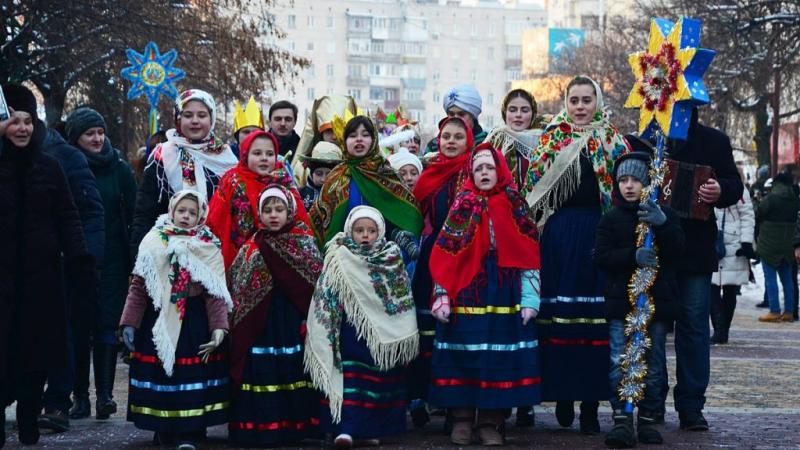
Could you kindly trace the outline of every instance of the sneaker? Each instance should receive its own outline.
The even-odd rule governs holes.
[[[195,443],[191,441],[183,441],[179,443],[178,443],[176,447],[176,450],[196,450],[196,447],[197,448]]]
[[[768,312],[767,314],[758,318],[758,321],[763,322],[781,322],[782,320],[782,315],[779,313],[772,312]]]
[[[784,312],[781,316],[781,320],[785,322],[793,322],[794,320],[793,313],[789,312]]]
[[[73,405],[69,412],[69,419],[81,419],[88,418],[91,414],[90,402],[88,396],[79,396],[75,395],[73,399]]]
[[[56,432],[64,432],[70,429],[69,416],[67,412],[52,408],[45,408],[45,412],[38,417],[38,426],[45,429],[52,430]]]
[[[426,424],[430,422],[430,416],[425,405],[423,401],[418,399],[416,399],[411,402],[410,413],[413,424],[415,428],[423,428]]]
[[[663,439],[660,432],[655,428],[655,419],[654,415],[644,413],[640,410],[637,420],[637,435],[639,443],[648,444],[663,444]]]
[[[635,446],[637,441],[634,431],[632,415],[628,415],[615,413],[614,418],[614,427],[606,434],[605,441],[605,445],[611,448],[631,448]]]
[[[709,426],[701,411],[681,411],[679,413],[680,429],[691,431],[708,431]]]
[[[341,433],[334,440],[334,447],[342,449],[349,449],[353,447],[353,438],[348,434]]]

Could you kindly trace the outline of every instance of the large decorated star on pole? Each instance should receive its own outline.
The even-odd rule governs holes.
[[[639,133],[645,135],[651,135],[656,125],[660,128],[664,135],[670,138],[686,139],[690,123],[692,108],[697,105],[709,103],[709,96],[702,78],[717,53],[712,50],[699,48],[701,21],[682,17],[675,23],[665,19],[655,18],[651,20],[649,41],[647,51],[634,53],[628,56],[636,81],[625,104],[625,108],[640,108]]]

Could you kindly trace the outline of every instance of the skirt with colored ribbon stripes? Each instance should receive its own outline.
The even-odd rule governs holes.
[[[368,439],[401,434],[406,430],[406,397],[404,367],[395,368],[382,372],[376,365],[364,340],[359,338],[355,329],[344,317],[340,337],[344,390],[341,419],[337,424],[332,423],[328,401],[324,399],[321,403],[322,421],[326,432],[334,434],[346,433],[357,439]]]
[[[471,285],[461,291],[458,298],[452,303],[449,324],[438,323],[433,345],[432,374],[429,401],[435,405],[451,408],[467,407],[471,408],[492,409],[534,405],[540,403],[540,381],[537,330],[533,319],[526,326],[522,325],[520,301],[521,297],[520,273],[516,270],[499,270],[495,253],[491,252],[484,263],[484,270]]]
[[[541,308],[537,321],[541,345],[541,357],[543,373],[543,397],[544,401],[597,400],[608,400],[611,395],[609,380],[609,357],[608,325],[605,319],[604,294],[604,278],[594,264],[593,255],[597,225],[600,219],[599,208],[562,208],[549,219],[542,233],[540,245],[541,257]]]
[[[140,327],[135,334],[135,350],[131,355],[127,420],[135,424],[137,428],[159,432],[178,433],[191,433],[202,432],[207,427],[228,422],[228,415],[230,382],[228,364],[225,352],[221,349],[211,355],[207,363],[203,363],[198,354],[200,345],[210,341],[205,301],[201,295],[187,299],[185,314],[176,350],[176,359],[171,377],[167,376],[158,357],[153,341],[152,329],[158,316],[152,305],[148,306]]]
[[[297,443],[307,438],[319,437],[319,397],[303,367],[303,339],[301,335],[301,325],[305,318],[298,310],[279,290],[275,288],[268,314],[264,319],[264,329],[254,346],[250,350],[243,373],[242,384],[234,393],[229,434],[232,443],[260,446]]]

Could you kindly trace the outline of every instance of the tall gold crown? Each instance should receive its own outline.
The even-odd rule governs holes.
[[[335,136],[340,144],[340,145],[344,145],[345,140],[344,131],[347,124],[355,115],[347,108],[344,113],[344,117],[339,116],[338,114],[335,114],[332,121],[332,128]]]
[[[243,111],[238,101],[234,99],[235,108],[233,130],[235,132],[245,127],[254,126],[265,130],[262,113],[260,107],[252,95],[250,97],[246,107]]]

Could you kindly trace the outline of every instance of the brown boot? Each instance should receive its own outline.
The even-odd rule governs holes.
[[[784,312],[781,316],[781,320],[785,322],[792,322],[794,321],[793,314],[794,313],[788,312]]]
[[[450,437],[451,442],[456,445],[470,445],[472,440],[472,431],[475,418],[475,410],[470,408],[456,408],[450,410],[452,418],[452,427]]]
[[[781,314],[780,313],[768,312],[767,314],[758,318],[758,321],[763,322],[781,322],[782,318]]]
[[[478,411],[478,423],[477,427],[479,437],[483,446],[500,446],[504,445],[504,417],[503,410],[491,409],[483,409]]]

